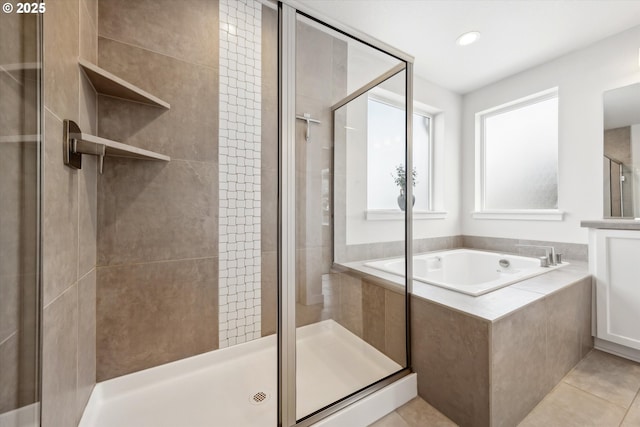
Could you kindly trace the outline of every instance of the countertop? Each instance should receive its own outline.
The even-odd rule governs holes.
[[[589,228],[604,229],[633,230],[640,230],[640,220],[632,219],[615,219],[610,219],[586,220],[581,221],[581,227]]]

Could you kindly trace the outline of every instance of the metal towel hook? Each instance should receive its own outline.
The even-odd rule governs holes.
[[[311,137],[310,132],[310,123],[322,124],[321,123],[320,121],[316,119],[312,119],[310,113],[305,113],[301,116],[296,114],[296,118],[302,120],[306,121],[306,125],[307,125],[305,134],[305,138],[306,142],[310,142]]]

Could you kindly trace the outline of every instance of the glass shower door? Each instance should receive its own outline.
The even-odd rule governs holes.
[[[295,68],[283,68],[282,75],[296,78],[283,97],[283,121],[290,119],[293,123],[283,134],[283,195],[290,187],[289,202],[293,211],[287,216],[286,196],[283,207],[283,306],[281,340],[289,340],[293,351],[281,357],[296,367],[289,383],[289,415],[300,425],[307,425],[327,414],[324,410],[339,407],[372,390],[369,386],[381,382],[408,367],[406,335],[406,279],[402,274],[387,280],[374,274],[365,264],[372,259],[394,256],[404,267],[407,235],[405,209],[397,204],[404,187],[397,185],[399,172],[406,169],[407,151],[406,87],[407,83],[406,62],[299,13],[288,21],[285,13],[283,39],[287,39],[286,24],[295,26],[281,50],[286,57],[295,57]],[[380,211],[368,195],[382,192],[388,207],[389,218],[373,219]],[[388,111],[380,115],[371,104],[372,100],[391,111],[395,121],[385,122]]]

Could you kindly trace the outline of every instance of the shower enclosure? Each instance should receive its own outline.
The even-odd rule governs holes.
[[[366,221],[366,193],[373,184],[365,179],[367,168],[394,181],[390,175],[398,165],[406,168],[411,146],[406,129],[411,129],[411,67],[410,58],[374,40],[339,26],[332,26],[286,4],[280,4],[280,82],[281,86],[280,183],[280,302],[278,336],[279,349],[280,423],[307,425],[408,373],[407,328],[407,287],[395,293],[349,270],[340,255],[350,252],[352,261],[369,257],[368,245],[348,245],[345,239],[348,229],[346,222],[354,217]],[[378,120],[367,107],[366,100],[375,90],[386,92],[396,103],[399,127],[395,129],[395,155],[385,160],[386,144],[367,144],[367,131]],[[403,256],[411,249],[410,210],[398,210],[398,222],[390,240],[382,239],[372,244],[383,246],[391,240],[398,255]],[[364,224],[364,233],[376,233],[376,224]],[[354,207],[351,201],[365,198],[363,206]],[[369,159],[378,156],[381,160],[373,165]],[[356,133],[360,139],[347,138]]]
[[[412,171],[412,57],[336,22],[327,22],[296,1],[210,0],[173,1],[69,0],[46,3],[43,74],[48,94],[41,106],[37,15],[2,14],[0,148],[2,204],[0,295],[0,416],[38,402],[42,388],[42,424],[63,427],[146,426],[161,427],[220,425],[249,426],[306,426],[335,417],[407,379],[410,372],[408,309],[410,282],[391,288],[351,270],[350,262],[386,256],[405,257],[407,278],[412,276],[411,204],[397,205],[398,194],[411,201],[413,186],[397,182],[397,170]],[[144,149],[162,161],[108,155],[108,151],[74,152],[82,161],[80,170],[62,162],[63,126],[78,122],[82,140],[117,142],[124,152]],[[373,197],[391,204],[393,224],[384,226],[371,215]],[[6,32],[23,40],[18,57],[7,49]],[[37,353],[41,322],[43,331],[42,364]],[[44,245],[42,286],[39,280],[41,239]],[[41,116],[44,124],[44,155],[40,157]],[[47,164],[40,195],[40,159]],[[39,217],[39,199],[45,199],[42,222]],[[37,297],[43,287],[44,309]]]
[[[605,217],[634,217],[633,194],[633,168],[620,161],[609,157],[605,155],[603,164],[604,172],[604,210]]]

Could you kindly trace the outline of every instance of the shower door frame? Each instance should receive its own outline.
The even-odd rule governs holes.
[[[405,212],[405,315],[406,353],[407,367],[341,399],[329,406],[304,417],[298,423],[296,416],[296,268],[295,260],[296,242],[296,227],[295,214],[296,210],[295,149],[296,83],[296,18],[299,14],[397,59],[405,64],[405,106],[406,170],[413,170],[413,143],[412,139],[413,119],[413,57],[366,34],[323,16],[295,0],[280,0],[278,4],[278,72],[279,95],[278,118],[279,147],[278,222],[278,313],[277,331],[278,351],[278,426],[285,427],[310,425],[377,391],[411,373],[410,328],[410,295],[412,291],[413,263],[412,223],[413,219],[412,207],[409,203]],[[412,186],[406,186],[406,199],[411,201],[413,190]]]

